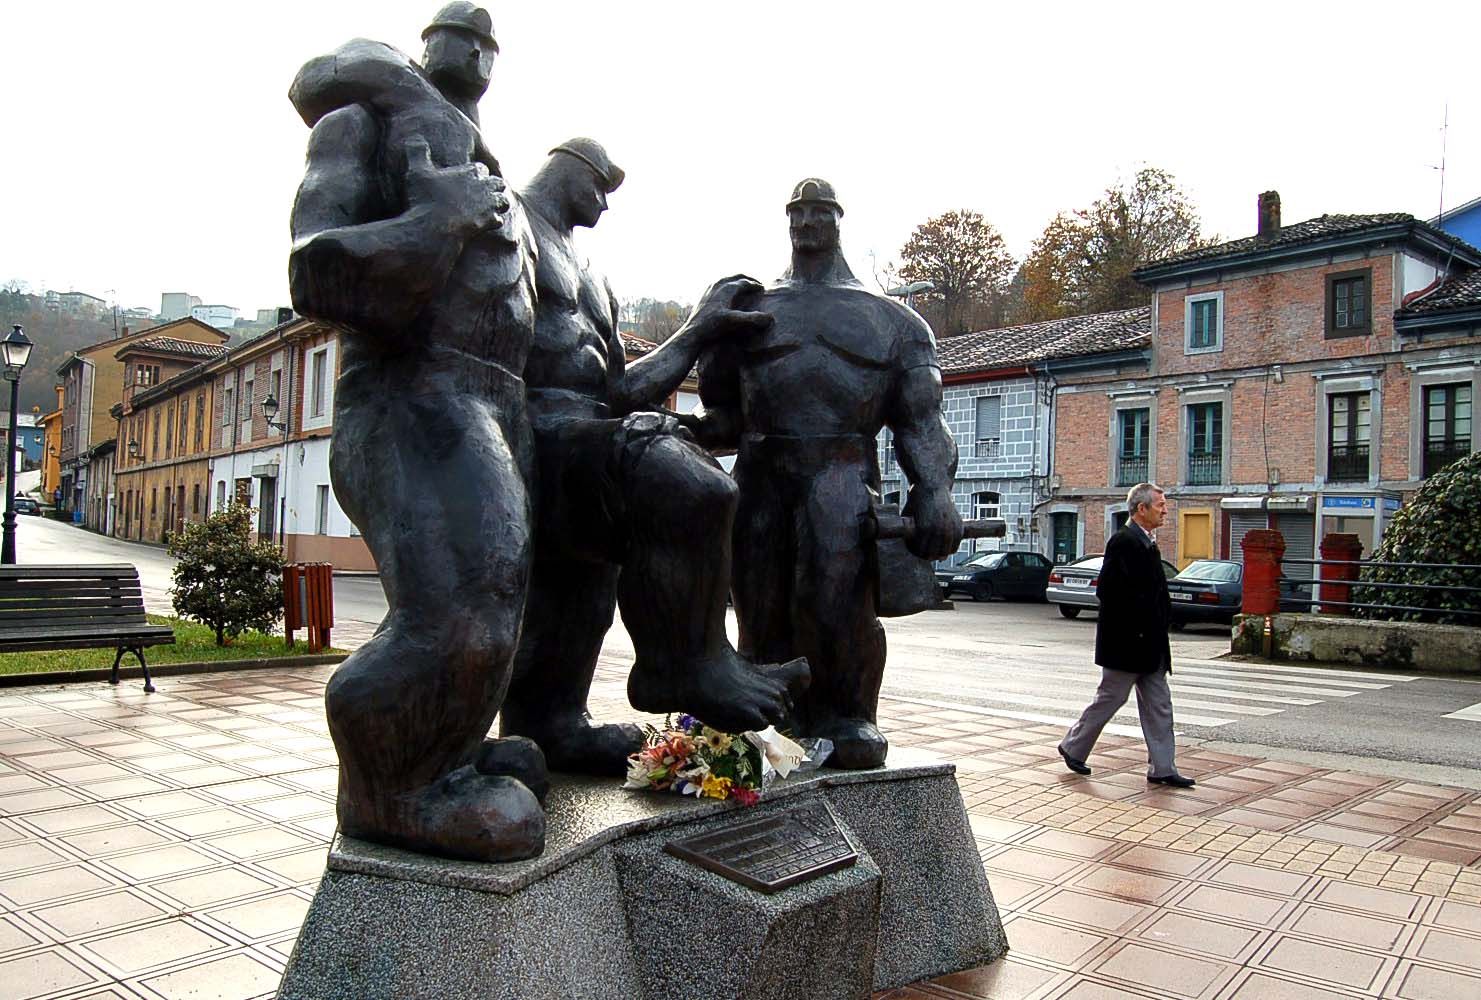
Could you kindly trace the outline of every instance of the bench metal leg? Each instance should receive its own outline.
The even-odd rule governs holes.
[[[117,651],[109,683],[116,686],[119,682],[119,668],[121,660],[126,651],[134,654],[142,669],[144,681],[144,692],[153,693],[156,689],[152,682],[144,656],[142,647],[136,646],[120,646]]]

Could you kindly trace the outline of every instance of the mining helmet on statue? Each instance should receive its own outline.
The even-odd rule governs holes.
[[[453,28],[470,32],[492,46],[494,53],[499,51],[498,44],[494,36],[491,16],[486,9],[477,6],[468,0],[453,0],[438,11],[433,20],[422,32],[421,37],[424,42],[434,30],[441,28]]]
[[[788,210],[801,203],[809,202],[830,205],[841,217],[843,213],[842,206],[837,202],[834,187],[828,182],[819,178],[806,178],[797,184],[787,205]]]
[[[594,140],[586,137],[578,137],[567,141],[550,150],[550,154],[564,153],[585,162],[603,180],[607,193],[614,192],[621,184],[625,177],[625,172],[613,163],[602,145]]]

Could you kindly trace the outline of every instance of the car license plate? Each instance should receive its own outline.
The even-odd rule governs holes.
[[[1064,580],[1065,585],[1072,588],[1088,588],[1090,584],[1089,579],[1083,578],[1066,577]]]
[[[1179,601],[1193,601],[1193,596],[1191,593],[1171,592],[1169,596],[1172,600]]]

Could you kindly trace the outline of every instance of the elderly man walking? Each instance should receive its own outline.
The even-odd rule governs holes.
[[[1103,670],[1097,694],[1057,748],[1068,769],[1082,775],[1092,773],[1085,762],[1104,727],[1136,688],[1139,717],[1149,754],[1148,782],[1182,788],[1192,787],[1196,782],[1176,770],[1172,707],[1168,678],[1171,668],[1168,634],[1170,602],[1160,554],[1153,533],[1166,519],[1168,507],[1164,491],[1152,483],[1140,483],[1130,490],[1127,501],[1129,522],[1108,541],[1097,588],[1100,603],[1094,660]]]

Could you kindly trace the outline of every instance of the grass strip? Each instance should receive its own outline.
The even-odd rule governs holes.
[[[309,650],[302,637],[292,649],[286,646],[282,636],[252,631],[243,633],[223,646],[216,646],[214,630],[189,620],[151,614],[146,617],[150,623],[168,625],[174,629],[176,640],[174,644],[145,647],[145,657],[150,666],[178,663],[225,662],[237,660],[254,660],[304,656]],[[55,672],[111,668],[116,649],[109,648],[19,652],[0,654],[0,675]],[[137,667],[137,662],[131,654],[125,654],[123,665]],[[322,653],[342,653],[341,649],[327,648]]]

